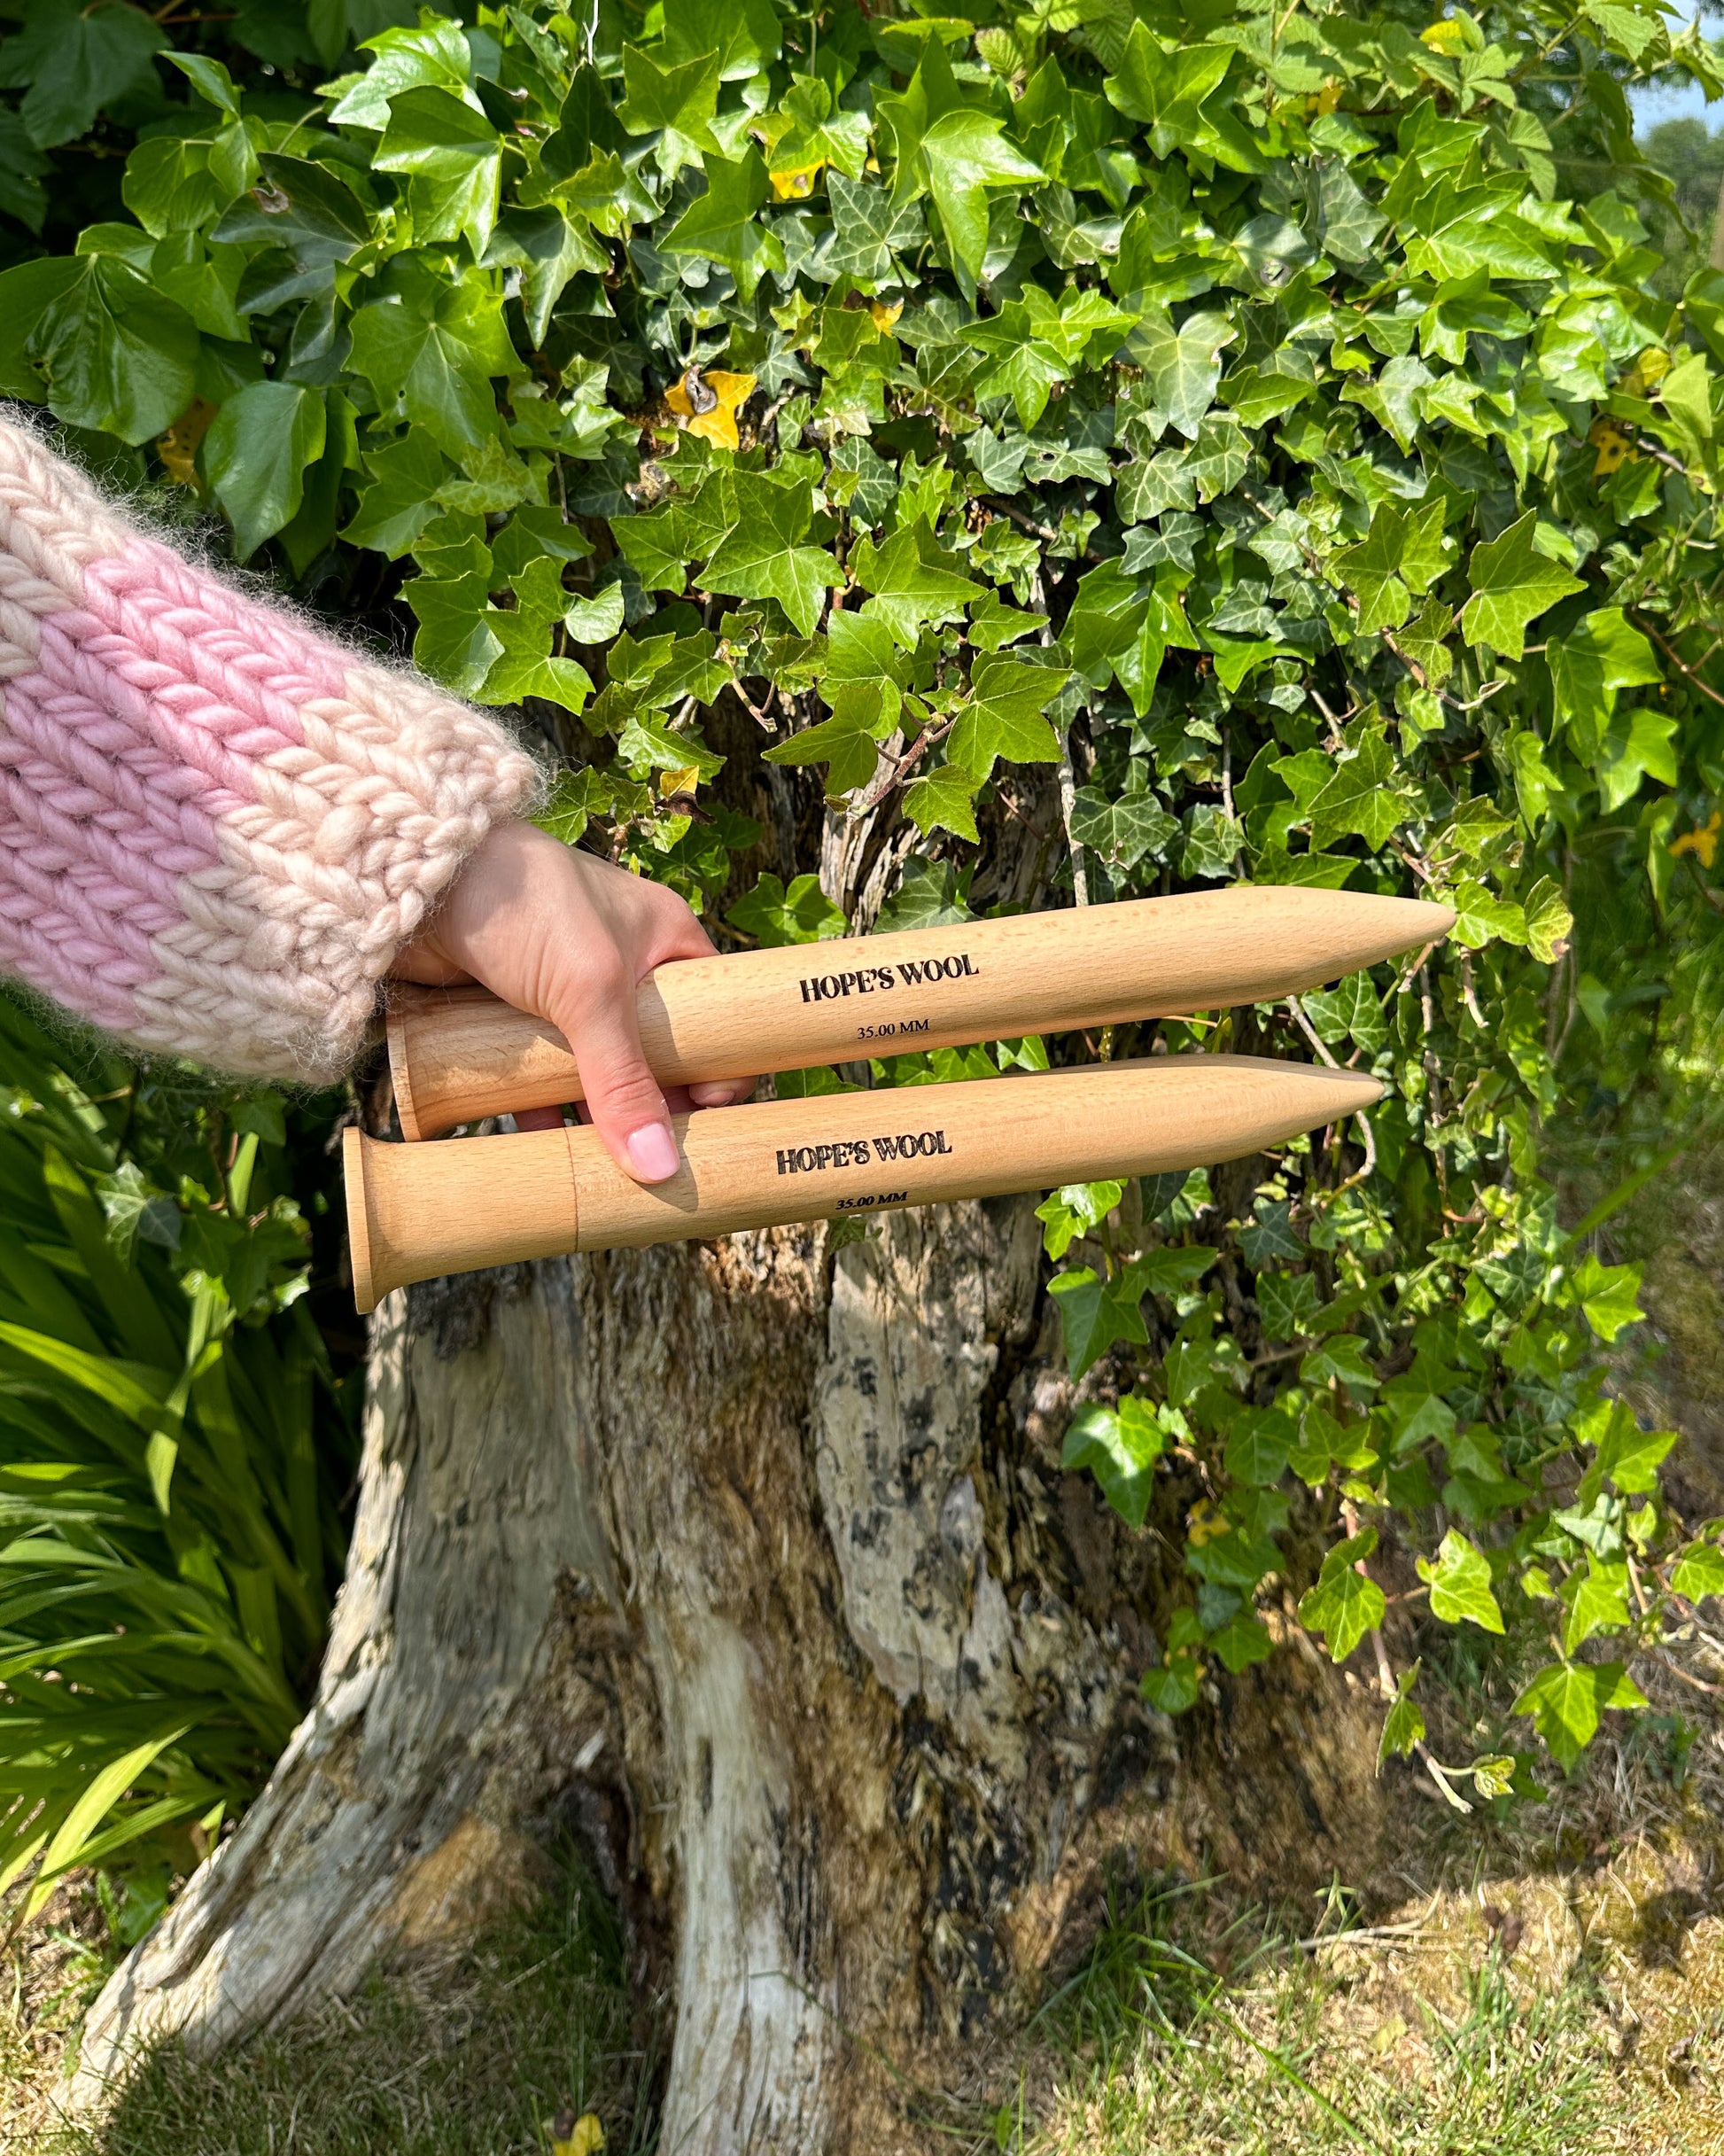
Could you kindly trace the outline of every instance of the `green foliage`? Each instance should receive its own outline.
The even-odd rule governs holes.
[[[66,1051],[12,999],[0,1002],[0,1881],[37,1864],[25,1919],[69,1865],[186,1863],[188,1825],[212,1835],[227,1809],[247,1799],[294,1724],[318,1657],[343,1545],[333,1504],[352,1455],[331,1413],[329,1358],[305,1304],[312,1239],[293,1190],[285,1103],[266,1090],[237,1095],[138,1075],[116,1059]]]
[[[1151,1697],[1171,1711],[1268,1649],[1255,1602],[1279,1578],[1339,1660],[1360,1650],[1384,1612],[1379,1544],[1421,1553],[1433,1626],[1548,1616],[1552,1655],[1524,1701],[1559,1761],[1634,1693],[1624,1660],[1652,1631],[1678,1541],[1656,1491],[1663,1446],[1604,1395],[1601,1356],[1636,1319],[1635,1277],[1564,1237],[1556,1186],[1580,1149],[1640,1175],[1694,1101],[1717,994],[1724,694],[1716,644],[1724,278],[1648,244],[1671,190],[1634,149],[1622,84],[1654,74],[1719,85],[1707,44],[1648,6],[1424,8],[1167,0],[938,18],[603,0],[580,20],[542,2],[454,17],[353,0],[187,25],[188,50],[120,0],[79,16],[43,0],[4,63],[23,99],[0,145],[0,197],[42,224],[45,158],[88,199],[118,160],[66,145],[95,111],[131,154],[80,240],[0,274],[0,387],[46,405],[83,453],[181,508],[224,512],[236,546],[324,603],[377,617],[403,599],[422,665],[466,696],[520,709],[568,762],[547,826],[676,887],[738,939],[775,945],[1019,907],[1247,879],[1436,896],[1459,915],[1448,949],[1286,1003],[1121,1029],[1110,1049],[1323,1054],[1386,1082],[1373,1120],[1213,1174],[1061,1190],[1041,1209],[1069,1366],[1089,1398],[1067,1442],[1131,1527],[1187,1531]],[[877,1060],[877,1084],[1039,1067],[1041,1042]],[[1688,1592],[1714,1576],[1707,1542],[1679,1557]],[[820,834],[867,871],[836,890]],[[1406,1692],[1389,1750],[1417,1735]],[[1619,1592],[1631,1548],[1648,1601]]]

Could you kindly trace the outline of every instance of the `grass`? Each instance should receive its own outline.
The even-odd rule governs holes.
[[[595,2112],[605,2129],[608,2156],[645,2156],[652,2143],[660,2016],[636,2013],[629,1993],[625,1945],[615,1914],[572,1857],[559,1864],[557,1885],[535,1909],[473,1945],[381,1973],[346,2002],[327,2001],[287,2028],[253,2041],[213,2065],[193,2062],[175,2044],[159,2049],[133,2078],[110,2118],[93,2129],[18,2118],[9,2144],[40,2156],[503,2156],[548,2150],[555,2118]],[[87,1935],[58,1973],[75,2006],[99,1981],[106,1963]],[[0,2049],[0,2074],[28,2076],[16,1996],[8,2044]]]
[[[997,2115],[996,2144],[1044,2156],[1154,2152],[1154,2156],[1311,2156],[1365,2149],[1387,2156],[1572,2156],[1598,2149],[1613,2101],[1609,2068],[1580,1986],[1525,1996],[1494,1944],[1467,1975],[1458,2012],[1415,1998],[1416,2029],[1400,2012],[1381,2018],[1363,2004],[1347,1948],[1301,1949],[1265,1934],[1225,1979],[1182,1938],[1177,1899],[1149,1894],[1130,1917],[1106,1928],[1086,1965],[1057,1998],[1052,2016],[1064,2059],[1033,2123],[1022,2099]]]
[[[1411,1771],[1403,1772],[1399,1903],[1377,1879],[1370,1899],[1336,1886],[1309,1911],[1242,1907],[1227,1882],[1160,1880],[1118,1891],[1090,1949],[1026,2027],[990,2052],[961,2102],[913,2100],[881,2155],[1317,2156],[1363,2149],[1385,2156],[1724,2156],[1724,1716],[1705,1696],[1651,1669],[1657,1722],[1602,1740],[1585,1773],[1501,1819],[1458,1820]],[[68,1889],[18,1957],[11,2012],[0,1995],[0,2077],[13,2102],[1,2144],[52,2156],[544,2156],[556,2113],[597,2112],[612,2156],[649,2152],[664,2026],[633,2008],[620,1927],[577,1863],[566,1861],[542,1904],[473,1946],[382,1973],[361,1993],[208,2065],[169,2047],[151,2059],[99,2129],[52,2130],[43,2105],[63,2037],[114,1956],[95,1895]],[[1487,1687],[1457,1669],[1445,1699],[1456,1724],[1487,1722]]]

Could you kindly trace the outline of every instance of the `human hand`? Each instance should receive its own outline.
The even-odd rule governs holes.
[[[400,953],[391,977],[440,987],[474,980],[516,1008],[547,1020],[563,1032],[576,1057],[589,1117],[620,1168],[643,1184],[662,1181],[677,1171],[678,1156],[669,1116],[747,1098],[753,1081],[737,1078],[663,1090],[647,1065],[636,1024],[636,988],[662,962],[715,955],[713,946],[683,899],[669,890],[567,846],[528,823],[513,823],[496,829],[465,864],[424,933]],[[558,1109],[547,1109],[518,1114],[519,1128],[553,1128],[562,1120]]]

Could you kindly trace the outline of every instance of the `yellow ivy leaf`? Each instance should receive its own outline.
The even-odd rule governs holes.
[[[824,158],[818,158],[811,163],[784,170],[773,170],[769,175],[775,198],[780,201],[807,199],[812,195],[816,179],[827,162]]]
[[[690,368],[665,394],[665,403],[685,431],[716,446],[735,451],[740,444],[735,414],[756,387],[756,377],[714,370],[703,376],[698,368]]]
[[[882,334],[889,333],[903,313],[903,301],[889,304],[876,299],[870,305],[869,312],[876,330]]]
[[[1623,394],[1635,398],[1646,398],[1670,370],[1672,363],[1669,353],[1660,346],[1653,346],[1642,352],[1631,369],[1621,379],[1619,387]]]
[[[693,796],[696,791],[700,776],[699,767],[690,767],[683,769],[660,771],[656,775],[657,790],[662,799],[670,799],[680,795]]]
[[[1431,49],[1451,56],[1457,55],[1466,50],[1464,33],[1460,24],[1452,19],[1446,19],[1431,24],[1420,33],[1420,40]]]
[[[1187,1538],[1193,1546],[1200,1546],[1208,1542],[1216,1539],[1229,1531],[1230,1523],[1212,1501],[1205,1498],[1197,1501],[1189,1511],[1187,1521]]]
[[[1678,837],[1669,847],[1673,858],[1691,852],[1696,854],[1704,868],[1711,870],[1714,865],[1724,825],[1724,813],[1715,810],[1706,824]]]
[[[560,2130],[565,2123],[566,2114],[559,2114],[553,2129],[552,2156],[593,2156],[604,2146],[604,2130],[596,2114],[586,2113],[569,2125],[566,2135]]]
[[[1592,424],[1588,438],[1597,448],[1593,477],[1605,477],[1638,455],[1632,440],[1611,418],[1602,416]]]
[[[198,448],[215,416],[216,407],[203,398],[198,396],[158,440],[155,447],[168,477],[176,483],[188,486],[196,484],[195,455]]]

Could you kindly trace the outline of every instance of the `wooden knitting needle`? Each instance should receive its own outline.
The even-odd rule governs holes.
[[[642,1187],[618,1170],[594,1131],[573,1126],[429,1147],[378,1142],[349,1127],[343,1140],[355,1303],[367,1312],[394,1288],[439,1275],[570,1252],[704,1238],[772,1225],[1190,1167],[1248,1155],[1371,1105],[1383,1089],[1363,1073],[1285,1062],[1201,1055],[1066,1069],[1032,1076],[807,1097],[699,1111],[673,1118],[682,1165],[669,1181]]]
[[[711,1080],[1270,1000],[1331,980],[1445,936],[1456,918],[1449,908],[1428,902],[1316,888],[1237,885],[1205,891],[677,962],[648,976],[637,992],[641,1036],[652,1070],[665,1084]],[[577,1063],[560,1031],[475,988],[398,992],[387,1024],[396,1103],[404,1136],[421,1140],[499,1112],[557,1104],[583,1097]]]

